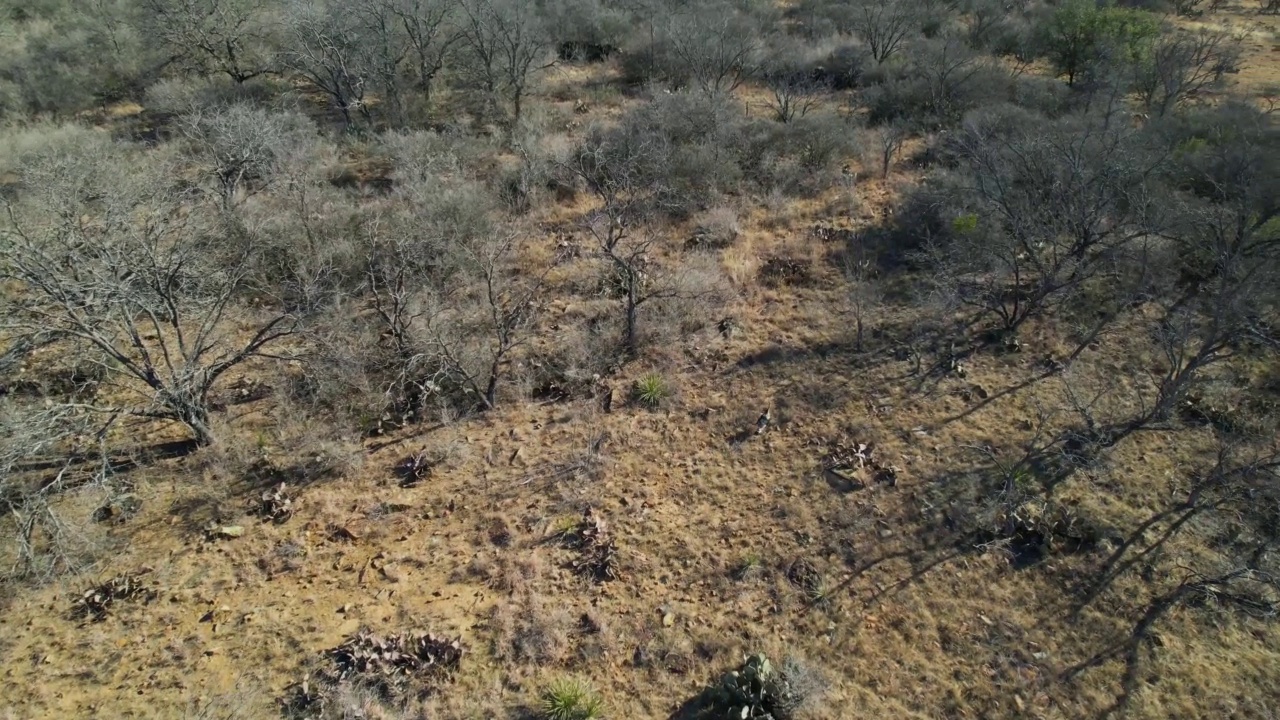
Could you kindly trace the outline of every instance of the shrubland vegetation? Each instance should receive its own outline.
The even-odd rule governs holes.
[[[1057,718],[1084,711],[1067,700],[1081,677],[1119,660],[1113,698],[1093,708],[1134,709],[1162,692],[1148,677],[1170,617],[1264,628],[1280,608],[1280,373],[1280,141],[1272,89],[1231,90],[1249,34],[1202,21],[1223,9],[1218,2],[807,0],[780,4],[763,0],[315,0],[0,0],[0,526],[7,598],[102,567],[127,541],[148,467],[218,485],[243,476],[302,485],[352,472],[369,452],[444,425],[493,422],[505,409],[559,402],[616,412],[680,415],[681,380],[723,371],[673,360],[737,338],[761,306],[819,298],[832,354],[863,373],[893,367],[916,398],[965,379],[972,366],[1023,357],[1034,372],[974,406],[1058,382],[1061,407],[1041,408],[1015,449],[965,445],[981,457],[948,479],[919,478],[902,512],[929,540],[903,551],[917,573],[938,546],[964,556],[1004,549],[1012,560],[1073,555],[1059,582],[1073,618],[1103,603],[1127,628],[1077,642],[1076,657],[1010,704],[966,705],[957,713],[1015,717],[1026,698],[1048,697]],[[358,708],[411,706],[422,694],[401,691],[420,669],[440,666],[436,642],[396,635],[396,660],[377,665],[342,644],[324,683],[297,687],[284,709],[301,717],[373,717]],[[822,709],[819,673],[794,661],[776,669],[754,648],[746,665],[718,680],[674,717],[855,717],[858,702]],[[1181,451],[1158,499],[1107,518],[1061,501],[1062,487],[1089,483],[1153,435]],[[627,583],[628,556],[589,513],[557,530],[585,584]],[[611,700],[567,674],[526,692],[523,702],[547,718],[598,718]],[[487,654],[494,663],[569,664],[540,618],[518,617]],[[279,468],[233,406],[266,400],[277,435],[302,462]],[[786,573],[814,613],[878,563],[862,555],[836,589],[794,563]],[[606,436],[593,431],[591,449],[528,477],[599,478]],[[834,450],[820,471],[856,465],[896,488],[899,467]],[[446,448],[398,464],[406,488],[450,466]],[[803,237],[771,255],[741,249],[741,234],[771,228]],[[727,453],[798,418],[767,413],[724,445]],[[420,684],[443,696],[473,658],[449,647],[449,671]],[[473,561],[474,577],[518,577]],[[359,635],[373,658],[391,642]],[[347,665],[396,679],[363,682]],[[219,520],[206,539],[240,535]],[[762,409],[739,396],[744,419]],[[1276,13],[1274,2],[1239,12]],[[678,459],[680,446],[650,450]]]

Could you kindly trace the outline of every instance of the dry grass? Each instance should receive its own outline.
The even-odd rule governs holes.
[[[618,406],[606,415],[595,398],[514,404],[459,422],[409,427],[369,442],[314,433],[323,423],[272,397],[235,407],[229,442],[185,459],[167,460],[137,472],[142,514],[114,532],[124,548],[101,567],[104,576],[151,564],[162,592],[155,606],[122,606],[102,623],[86,629],[65,616],[76,582],[10,593],[0,621],[0,652],[9,674],[0,695],[0,717],[276,717],[278,698],[304,673],[304,660],[363,627],[389,633],[412,623],[462,638],[471,651],[452,683],[414,709],[433,717],[506,717],[535,702],[538,687],[568,672],[589,679],[616,717],[665,718],[748,652],[803,655],[830,685],[812,717],[1094,718],[1114,701],[1123,667],[1111,661],[1068,682],[1063,674],[1129,628],[1151,590],[1129,579],[1075,619],[1069,614],[1073,579],[1090,572],[1106,550],[1057,555],[1032,568],[1016,570],[1005,552],[958,548],[946,525],[981,488],[989,457],[1015,458],[1043,427],[1071,423],[1062,380],[1045,380],[1017,393],[999,394],[1038,374],[1034,359],[1070,346],[1052,319],[1028,327],[1020,356],[975,355],[965,379],[911,377],[911,363],[885,354],[866,362],[845,349],[849,331],[829,252],[809,231],[819,220],[857,229],[876,221],[914,176],[901,168],[886,181],[864,179],[805,202],[773,198],[718,213],[739,235],[714,258],[738,293],[724,309],[739,329],[725,338],[711,329],[657,348],[614,381],[622,393],[626,379],[660,367],[680,396],[655,412]],[[1130,710],[1134,718],[1263,718],[1280,710],[1280,631],[1272,624],[1179,611],[1162,624],[1152,677]],[[1172,480],[1210,446],[1204,433],[1142,435],[1118,447],[1108,461],[1056,487],[1054,499],[1114,538],[1163,506]],[[1133,333],[1118,331],[1096,352],[1087,352],[1069,378],[1074,393],[1101,396],[1096,413],[1117,418],[1134,407],[1150,362]],[[576,520],[589,507],[608,519],[623,558],[619,579],[593,584],[572,571],[572,552],[549,541],[561,519]],[[585,258],[556,267],[544,320],[588,368],[595,350],[572,333],[609,304],[580,294],[593,263]],[[901,468],[897,487],[875,484],[847,493],[821,472],[822,439],[875,443],[877,456]],[[260,523],[248,509],[263,470],[296,475],[297,512],[284,524]],[[613,70],[572,67],[550,77],[541,91],[566,108]],[[394,462],[423,447],[458,449],[417,488],[398,487]],[[890,341],[921,325],[951,322],[925,309],[891,306],[870,321]],[[797,257],[813,270],[815,283],[762,286],[760,270],[770,257]],[[1237,82],[1252,87],[1275,80],[1275,62],[1260,62],[1275,29],[1249,35],[1256,46]],[[571,227],[591,204],[584,196],[537,211],[537,227]],[[351,688],[339,704],[366,718],[396,718],[399,711]],[[539,230],[525,260],[540,267],[554,259],[554,236]],[[615,117],[630,100],[598,91],[590,119]],[[208,522],[243,525],[245,535],[210,544],[199,530]],[[787,579],[797,557],[806,559],[822,579],[811,587]],[[673,257],[689,235],[675,227],[662,240]],[[749,434],[764,407],[775,410],[769,432]],[[256,367],[267,383],[283,388],[285,379]],[[604,436],[604,452],[588,458],[585,449]],[[754,109],[764,101],[756,90],[743,93]]]

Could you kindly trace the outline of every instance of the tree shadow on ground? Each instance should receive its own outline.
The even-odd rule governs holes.
[[[990,394],[973,405],[954,415],[943,419],[937,422],[934,427],[939,428],[960,420],[964,419],[1003,398],[1012,396],[1056,374],[1052,371],[1046,371],[1035,375],[1020,382]]]
[[[252,516],[263,492],[284,484],[287,492],[291,495],[302,489],[339,477],[340,472],[333,466],[311,460],[279,466],[267,460],[258,460],[230,482],[215,488],[198,488],[173,502],[168,508],[168,516],[174,524],[184,532],[194,534],[203,532],[212,525],[237,524],[247,515]]]
[[[192,439],[183,439],[130,448],[110,453],[105,457],[98,453],[78,453],[67,457],[35,461],[21,466],[17,470],[24,472],[34,472],[93,466],[103,467],[111,473],[123,473],[138,469],[162,460],[182,458],[195,452],[200,446]]]
[[[758,351],[750,353],[740,358],[736,364],[737,369],[748,369],[763,366],[767,367],[839,357],[852,349],[845,343],[830,341],[823,341],[815,344],[790,347],[771,345]]]
[[[1022,571],[1036,567],[1053,557],[1091,551],[1100,539],[1100,533],[1087,519],[1061,514],[1028,521],[1019,514],[1019,509],[1027,503],[1048,503],[1048,492],[1041,487],[1018,480],[1016,469],[992,462],[945,474],[926,483],[916,499],[927,510],[919,520],[904,519],[904,524],[914,525],[909,532],[899,533],[909,538],[909,546],[887,552],[860,565],[851,576],[832,589],[832,593],[845,591],[866,572],[890,560],[906,560],[910,568],[903,578],[886,583],[865,600],[869,606],[907,588],[935,569],[966,556],[994,552],[1005,554],[1012,569]],[[1023,462],[1034,463],[1034,457]]]

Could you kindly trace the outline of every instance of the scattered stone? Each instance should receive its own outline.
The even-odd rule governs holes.
[[[663,615],[662,619],[662,623],[664,627],[672,627],[674,624],[674,613],[668,612]]]
[[[403,579],[403,573],[395,563],[389,563],[381,566],[381,572],[384,578],[389,581],[394,583],[399,582]]]
[[[208,542],[237,538],[243,536],[245,531],[244,526],[234,525],[228,525],[224,526],[213,523],[206,528],[205,539]]]

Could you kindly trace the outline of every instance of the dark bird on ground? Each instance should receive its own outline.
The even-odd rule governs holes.
[[[756,423],[756,434],[758,435],[763,433],[769,426],[771,419],[771,409],[767,408],[759,417]]]

